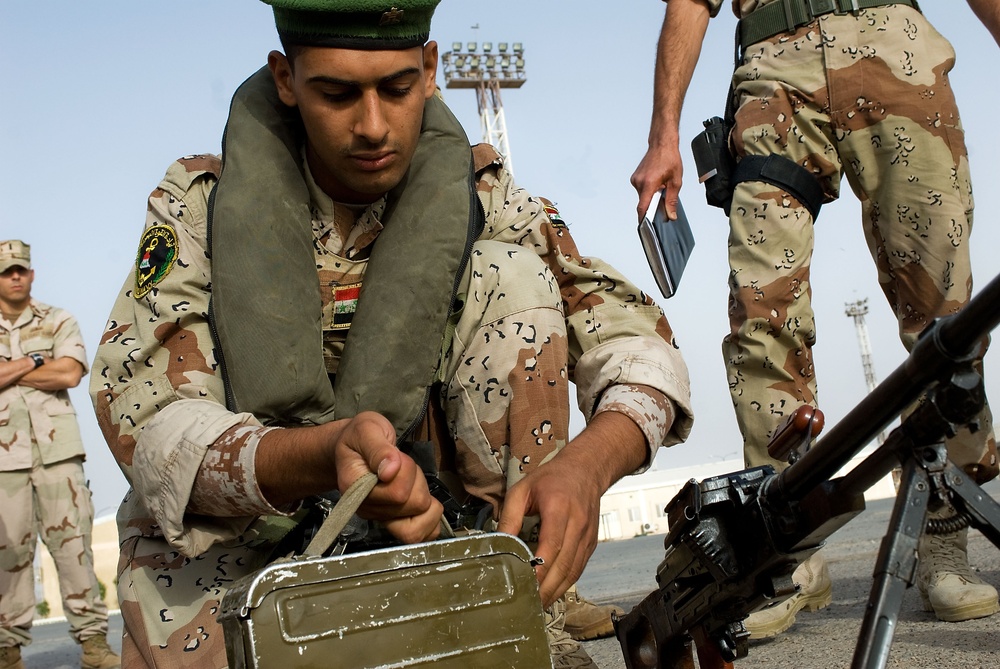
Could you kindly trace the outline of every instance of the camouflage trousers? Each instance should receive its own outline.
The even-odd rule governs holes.
[[[864,232],[882,290],[899,323],[900,338],[908,351],[932,319],[959,311],[971,297],[972,283],[969,253],[973,200],[965,140],[948,74],[954,63],[954,49],[917,11],[900,5],[861,11],[858,16],[829,14],[795,32],[749,46],[733,80],[738,103],[732,140],[738,155],[782,155],[801,165],[820,181],[828,201],[837,198],[842,174],[861,201]],[[769,458],[765,448],[775,428],[800,405],[818,403],[812,349],[817,337],[811,302],[810,266],[814,243],[813,220],[806,207],[782,189],[761,181],[747,181],[736,186],[730,218],[730,333],[723,341],[723,353],[747,465],[784,465]],[[948,442],[949,457],[983,482],[998,473],[989,407],[981,417],[984,429],[972,436],[967,430]]]
[[[42,465],[36,449],[33,469],[0,472],[0,521],[3,525],[0,549],[0,646],[27,645],[31,640],[30,630],[35,611],[34,568],[35,549],[39,536],[50,553],[57,571],[64,609],[72,637],[78,641],[107,632],[107,607],[101,598],[94,570],[91,543],[93,512],[90,492],[85,480],[81,457],[77,457],[49,465]]]
[[[541,260],[529,250],[491,241],[476,243],[460,297],[463,304],[444,341],[439,377],[441,392],[436,394],[418,437],[436,442],[443,476],[448,474],[465,492],[500,506],[507,488],[553,456],[568,440],[569,409],[566,328],[557,281]],[[171,549],[162,539],[130,538],[123,542],[119,578],[119,597],[125,627],[122,666],[167,669],[219,669],[227,666],[222,630],[215,617],[228,585],[262,567],[271,547],[249,535],[240,541],[217,545],[196,558],[188,558]],[[531,540],[532,523],[527,521],[521,537]]]

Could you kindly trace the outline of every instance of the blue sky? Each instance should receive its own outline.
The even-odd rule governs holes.
[[[278,47],[269,7],[253,0],[100,1],[87,3],[57,0],[50,2],[0,2],[0,236],[30,242],[36,269],[35,298],[70,310],[79,320],[92,357],[114,299],[130,270],[144,219],[146,198],[173,159],[191,153],[218,152],[231,92]],[[523,41],[528,81],[521,89],[504,91],[503,100],[517,181],[533,193],[555,200],[583,252],[612,262],[653,295],[657,293],[635,233],[635,194],[627,180],[646,149],[654,52],[664,5],[658,0],[595,1],[443,0],[435,16],[431,34],[446,51],[453,41]],[[734,16],[726,8],[712,23],[681,123],[687,167],[682,197],[698,243],[677,295],[663,304],[691,370],[696,423],[690,440],[659,455],[659,469],[737,457],[742,447],[726,387],[719,342],[726,332],[726,221],[720,210],[707,207],[686,144],[707,117],[721,114],[732,63]],[[877,373],[882,379],[905,358],[861,234],[858,204],[844,183],[842,200],[823,209],[818,225],[812,284],[820,337],[815,352],[821,403],[830,426],[866,394],[854,323],[844,312],[845,303],[868,297],[871,310],[867,318]],[[975,279],[980,288],[1000,270],[995,251],[999,247],[1000,171],[995,159],[1000,91],[984,82],[1000,61],[998,47],[963,1],[924,0],[925,13],[955,46],[958,61],[952,77],[967,133],[977,206],[976,228],[972,238]],[[99,516],[113,511],[127,487],[98,430],[84,386],[72,392],[88,451],[87,467]],[[473,91],[445,90],[445,98],[475,142],[481,137]],[[987,358],[987,388],[996,398],[1000,373],[995,354]]]

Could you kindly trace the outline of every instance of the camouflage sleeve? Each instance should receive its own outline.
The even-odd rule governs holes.
[[[250,414],[233,414],[225,408],[223,382],[218,373],[207,315],[211,283],[211,268],[207,250],[207,200],[219,168],[215,156],[195,156],[176,162],[149,198],[146,222],[132,271],[116,301],[95,358],[90,391],[100,427],[121,468],[157,527],[176,548],[191,556],[214,542],[232,538],[258,515],[278,512],[264,501],[257,488],[252,464],[257,441],[248,435],[265,430]],[[220,438],[233,429],[241,436],[229,441]]]
[[[65,310],[54,308],[50,316],[53,320],[53,344],[52,355],[53,359],[68,357],[78,361],[82,365],[85,375],[89,370],[88,360],[82,335],[78,323],[74,317]]]
[[[596,258],[581,256],[557,209],[547,199],[534,197],[517,187],[497,159],[492,165],[480,171],[479,193],[487,216],[484,237],[532,248],[550,268],[558,281],[567,319],[571,377],[576,386],[579,406],[588,422],[597,410],[618,410],[632,418],[646,434],[651,451],[650,460],[658,447],[683,441],[689,433],[692,421],[688,372],[665,316],[655,302],[611,266]],[[616,389],[606,402],[601,399],[612,388]]]
[[[711,17],[715,17],[719,12],[723,3],[723,0],[700,0],[709,7]],[[667,3],[671,0],[662,0]]]

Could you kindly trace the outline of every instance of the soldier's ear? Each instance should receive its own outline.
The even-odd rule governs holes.
[[[437,91],[436,77],[438,50],[438,44],[434,41],[429,41],[423,47],[423,70],[425,90],[425,99],[429,99]]]
[[[268,67],[271,73],[275,83],[279,97],[284,104],[292,107],[297,106],[297,102],[293,86],[293,76],[292,67],[290,62],[286,55],[278,51],[271,51],[268,56]]]

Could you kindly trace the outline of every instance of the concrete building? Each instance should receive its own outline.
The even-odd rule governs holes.
[[[625,539],[640,535],[667,532],[667,519],[664,510],[667,504],[691,478],[699,481],[716,476],[745,469],[742,460],[730,460],[685,468],[650,470],[640,475],[624,478],[616,484],[602,497],[600,515],[599,540],[604,541]],[[885,477],[865,493],[867,500],[895,497],[895,489],[890,475]],[[839,474],[850,470],[868,454],[868,449],[854,459]]]

